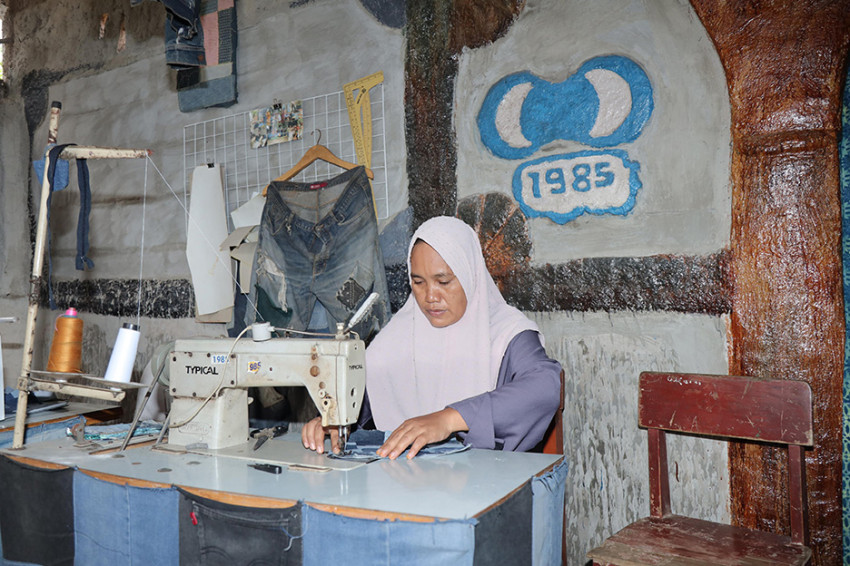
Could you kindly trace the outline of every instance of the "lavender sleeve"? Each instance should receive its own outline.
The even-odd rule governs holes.
[[[547,356],[536,331],[526,330],[516,335],[509,344],[502,361],[495,390],[448,405],[461,414],[468,426],[468,432],[459,434],[464,442],[476,448],[528,451],[540,443],[559,405],[560,399],[560,364]]]

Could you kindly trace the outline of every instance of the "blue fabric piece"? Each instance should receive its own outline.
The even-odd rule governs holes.
[[[87,255],[89,251],[89,216],[91,208],[91,191],[89,181],[89,172],[86,159],[77,159],[76,163],[78,178],[78,185],[80,193],[80,209],[78,217],[77,232],[77,251],[75,259],[75,266],[77,270],[82,270],[94,268],[94,262]]]
[[[197,82],[194,86],[178,90],[178,96],[179,108],[181,112],[188,112],[205,108],[216,107],[227,107],[236,102],[238,93],[235,75]]]
[[[50,440],[57,440],[66,438],[66,429],[78,424],[85,424],[85,417],[81,416],[78,416],[55,422],[28,425],[25,432],[25,443],[31,443],[42,442]],[[0,449],[12,446],[14,435],[14,430],[0,432]]]
[[[850,73],[845,80],[841,118],[842,122],[841,135],[839,142],[840,192],[842,207],[842,248],[844,309],[845,315],[845,331],[850,327]],[[843,564],[850,564],[850,332],[845,332],[845,343],[843,391],[842,476],[843,526]]]
[[[27,415],[40,412],[52,410],[66,406],[69,402],[62,400],[58,400],[54,397],[47,399],[43,399],[36,396],[33,392],[29,392],[27,400]],[[19,390],[7,386],[4,391],[4,408],[6,418],[17,413]]]
[[[48,263],[48,272],[47,281],[49,306],[54,311],[57,307],[54,297],[52,286],[52,260],[50,250],[52,237],[50,227],[50,220],[51,216],[50,212],[52,196],[54,191],[55,173],[59,160],[58,158],[64,148],[72,144],[54,145],[48,153],[49,166],[48,164],[47,178],[49,186],[46,204],[47,236],[47,241],[46,252]]]
[[[228,107],[237,101],[237,87],[236,82],[237,74],[236,61],[237,33],[235,0],[230,8],[219,8],[219,0],[200,0],[200,36],[208,35],[207,44],[215,40],[218,50],[217,60],[210,60],[209,54],[201,53],[206,58],[200,67],[178,70],[177,83],[179,109],[184,112],[210,107]],[[204,49],[204,40],[201,38],[200,47]],[[184,51],[188,53],[188,46],[183,44]],[[205,25],[211,29],[204,29]]]
[[[561,561],[563,538],[563,530],[565,507],[565,489],[568,466],[567,461],[562,461],[549,472],[538,477],[532,478],[531,483],[533,498],[532,564],[543,566],[557,564]]]
[[[75,259],[76,269],[81,270],[94,267],[94,262],[87,256],[89,249],[89,217],[91,206],[91,193],[87,163],[86,159],[78,159],[76,164],[80,194],[80,211],[78,216],[77,235],[77,253]],[[50,219],[51,215],[50,208],[52,195],[55,190],[57,170],[63,160],[59,160],[59,156],[66,147],[76,144],[54,145],[48,152],[49,163],[47,173],[47,178],[49,186],[46,209],[47,221],[47,245],[48,275],[47,279],[48,287],[48,298],[50,309],[57,309],[52,286],[52,261],[50,250],[52,237],[50,227]]]
[[[509,564],[513,566],[532,566],[533,498],[530,479],[502,499],[476,515],[477,523],[475,531],[475,566],[489,566],[495,564]]]
[[[166,63],[172,68],[177,70],[201,66],[206,64],[203,32],[199,17],[200,11],[200,0],[161,0],[166,9],[165,38],[165,49]]]
[[[386,431],[357,429],[353,432],[346,443],[344,450],[345,454],[328,453],[328,457],[335,459],[361,461],[374,461],[382,458],[375,452],[380,448],[391,433]],[[417,453],[417,457],[429,455],[437,456],[451,454],[466,451],[472,447],[463,444],[456,438],[452,437],[443,442],[426,445]],[[405,457],[409,450],[405,450],[399,457]]]
[[[177,520],[178,494],[176,488],[141,488],[100,480],[78,471],[74,475],[74,501],[75,551],[76,563],[88,566],[104,566],[142,564],[154,564],[160,566],[178,566],[179,561]]]
[[[40,566],[33,563],[16,561],[5,559],[2,552],[2,536],[0,536],[0,565],[5,566]],[[3,531],[0,529],[0,533]]]
[[[0,460],[0,502],[0,529],[3,539],[3,559],[54,566],[71,566],[75,563],[73,478],[74,472],[73,468],[50,469],[14,461],[8,455],[1,455]]]
[[[184,23],[191,24],[195,22],[199,16],[200,0],[158,0],[163,4],[167,11]],[[139,0],[135,0],[135,4],[140,3]]]
[[[304,505],[303,510],[304,531],[303,548],[304,564],[352,564],[424,566],[472,566],[474,557],[475,519],[426,522],[391,521],[354,518],[323,511]],[[345,544],[333,544],[334,541],[345,541]]]
[[[58,191],[67,187],[69,183],[69,175],[70,165],[68,160],[61,159],[57,161],[54,176],[53,190]],[[45,159],[44,158],[32,162],[39,183],[41,183],[44,177],[44,169]],[[44,150],[46,155],[55,144],[50,144]]]

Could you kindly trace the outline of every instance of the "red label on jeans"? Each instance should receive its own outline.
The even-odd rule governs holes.
[[[316,183],[309,185],[309,189],[311,190],[315,190],[323,188],[327,186],[327,182],[319,182],[321,183]]]

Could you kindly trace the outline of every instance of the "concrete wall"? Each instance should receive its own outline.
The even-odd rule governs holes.
[[[144,160],[90,162],[93,191],[91,255],[97,267],[83,274],[72,269],[78,201],[75,184],[54,198],[52,256],[55,280],[136,281],[139,275],[142,212],[145,216],[144,301],[162,300],[171,283],[189,278],[184,249],[182,126],[267,105],[272,99],[289,100],[339,90],[344,83],[379,70],[384,71],[391,213],[400,213],[408,204],[406,150],[404,124],[405,38],[401,30],[378,20],[392,3],[322,0],[308,2],[238,1],[238,104],[229,108],[180,113],[173,72],[165,66],[161,32],[164,9],[152,1],[131,9],[125,1],[53,0],[49,2],[9,2],[14,44],[7,57],[9,94],[0,101],[0,193],[2,199],[0,315],[24,316],[27,300],[32,216],[36,211],[40,187],[29,175],[28,160],[42,151],[46,135],[46,110],[50,99],[64,103],[58,141],[107,146],[150,148],[163,179]],[[625,215],[583,215],[563,225],[542,217],[527,220],[532,242],[531,263],[538,266],[594,257],[640,257],[661,254],[711,255],[729,245],[729,110],[723,74],[714,49],[689,4],[680,0],[622,2],[615,0],[585,1],[530,0],[501,39],[460,55],[452,126],[457,134],[458,198],[489,192],[511,193],[511,177],[522,161],[497,158],[482,145],[475,118],[490,87],[506,75],[526,70],[548,81],[564,81],[586,60],[602,55],[622,55],[640,64],[653,84],[655,109],[638,140],[621,145],[640,166],[641,186],[633,210]],[[723,315],[627,311],[605,312],[531,312],[545,333],[548,350],[567,370],[566,452],[570,465],[567,489],[568,555],[571,563],[582,563],[585,551],[648,509],[645,433],[636,429],[636,380],[640,370],[657,369],[726,373],[726,322]],[[709,519],[728,519],[726,453],[716,444],[687,441],[670,446],[674,510]],[[135,295],[106,286],[103,294],[104,314],[81,313],[85,321],[84,370],[103,372],[120,323],[135,319]],[[225,326],[197,324],[188,312],[175,313],[164,307],[143,318],[138,371],[159,344],[175,337],[222,334]],[[23,323],[1,327],[6,385],[12,385],[20,370]],[[42,309],[34,367],[44,367],[55,313]],[[554,141],[527,159],[585,149],[573,141]],[[116,50],[121,20],[128,32],[126,50]],[[96,37],[102,12],[110,15],[104,39]]]
[[[659,2],[607,0],[585,1],[530,0],[504,37],[487,46],[463,51],[457,80],[458,198],[485,191],[511,192],[512,175],[519,164],[527,159],[588,149],[586,145],[567,140],[554,140],[527,158],[513,161],[496,157],[482,145],[475,118],[490,87],[506,75],[526,70],[549,82],[565,81],[587,60],[604,55],[624,55],[642,67],[652,83],[655,107],[641,135],[633,142],[615,146],[627,151],[631,159],[639,162],[642,186],[634,209],[627,216],[585,214],[562,226],[542,217],[528,221],[534,244],[533,263],[559,263],[576,258],[642,256],[657,254],[707,254],[729,245],[731,192],[729,188],[730,114],[724,74],[714,47],[690,5],[684,0]],[[581,106],[582,100],[564,100],[563,105]]]

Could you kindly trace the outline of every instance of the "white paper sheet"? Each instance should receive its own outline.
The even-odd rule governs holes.
[[[231,212],[231,219],[235,229],[247,226],[255,226],[259,225],[261,221],[262,211],[265,204],[266,197],[260,192],[245,203]]]
[[[221,249],[229,252],[232,258],[239,262],[238,275],[238,285],[241,293],[245,294],[249,293],[254,256],[258,243],[256,226],[244,226],[235,229],[225,240],[221,245]]]
[[[220,245],[228,235],[222,179],[223,169],[218,165],[211,166],[203,165],[195,168],[192,176],[188,230],[186,252],[195,293],[198,315],[208,315],[233,307],[234,287],[229,250],[221,250]]]

